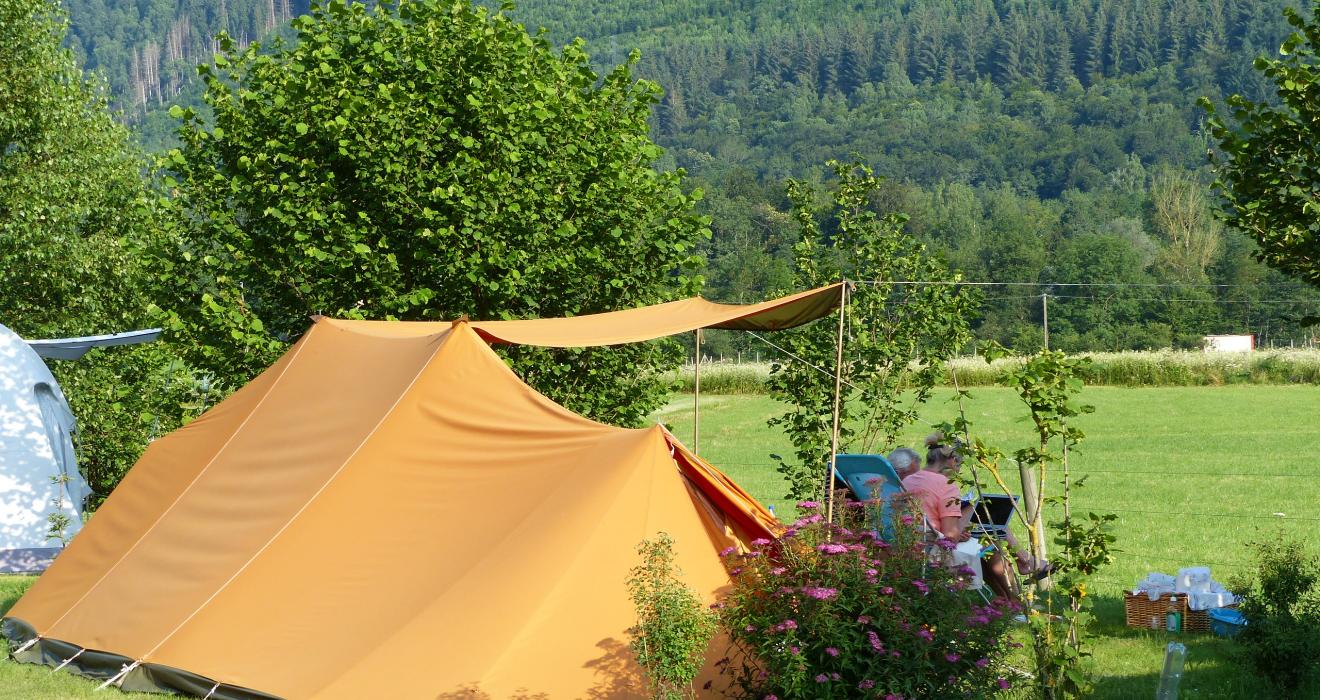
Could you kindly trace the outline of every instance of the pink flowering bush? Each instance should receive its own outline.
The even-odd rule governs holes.
[[[926,545],[912,524],[895,528],[894,541],[884,542],[872,530],[825,524],[811,501],[799,505],[809,514],[795,522],[778,541],[758,540],[756,549],[746,553],[728,552],[724,557],[735,582],[732,591],[715,607],[739,654],[726,663],[739,697],[776,700],[848,698],[989,698],[1008,686],[1003,661],[1010,651],[1005,629],[1017,606],[1001,601],[988,603],[968,586],[966,574],[932,562]]]

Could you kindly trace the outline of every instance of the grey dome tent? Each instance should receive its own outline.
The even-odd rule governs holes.
[[[0,324],[0,573],[33,573],[43,571],[65,544],[59,537],[49,537],[52,514],[61,513],[69,520],[62,532],[67,539],[80,530],[83,502],[92,491],[78,470],[73,440],[77,423],[59,386],[41,356],[74,359],[93,347],[143,342],[158,337],[159,330],[102,336],[28,342]]]

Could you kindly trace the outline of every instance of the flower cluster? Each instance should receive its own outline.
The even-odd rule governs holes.
[[[727,568],[738,573],[720,611],[722,625],[747,658],[740,671],[728,664],[742,698],[781,699],[983,697],[1003,686],[1003,660],[1012,648],[1004,639],[1014,605],[1001,601],[988,602],[966,585],[966,573],[932,562],[940,546],[928,547],[914,527],[896,527],[891,541],[882,541],[859,514],[852,529],[825,523],[813,502],[798,504],[805,515],[789,526],[779,541],[754,541],[752,552],[725,554]]]

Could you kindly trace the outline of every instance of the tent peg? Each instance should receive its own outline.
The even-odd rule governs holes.
[[[133,661],[132,663],[124,666],[120,672],[97,687],[94,691],[99,691],[116,684],[121,683],[124,678],[133,670],[140,665],[141,661]]]
[[[203,698],[202,700],[210,700],[218,689],[222,683],[216,682],[213,686]]]
[[[39,634],[21,646],[12,652],[11,651],[11,656],[17,657],[16,656],[26,651],[39,642],[41,638]]]

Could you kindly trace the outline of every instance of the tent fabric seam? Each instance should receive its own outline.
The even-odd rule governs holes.
[[[53,622],[46,629],[53,630],[97,588],[141,543],[170,512],[215,463],[270,396],[308,343],[306,341],[311,333],[310,329],[297,346],[293,355],[276,378],[267,389],[265,393],[225,442],[216,452],[208,462],[170,504],[116,561],[92,585]]]
[[[446,344],[442,336],[433,352],[421,366],[414,377],[380,418],[370,432],[361,439],[355,449],[325,481],[279,529],[241,566],[204,601],[182,621],[153,647],[141,657],[145,660],[157,651],[205,608],[236,579],[282,535],[346,468],[389,418],[404,398],[408,396],[418,380],[432,364],[440,351]],[[439,333],[443,336],[448,333]]]

